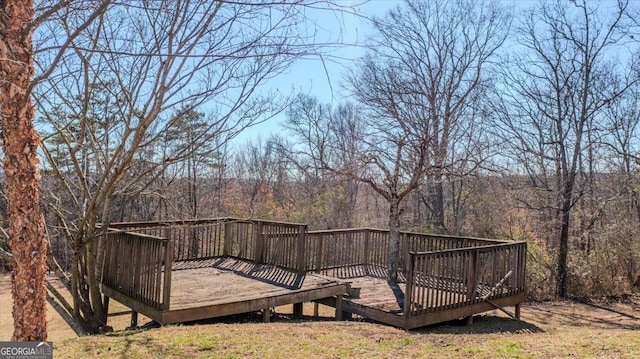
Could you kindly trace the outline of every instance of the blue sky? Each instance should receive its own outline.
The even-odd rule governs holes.
[[[345,46],[339,50],[329,52],[324,62],[318,57],[314,57],[298,61],[288,72],[273,79],[262,87],[266,90],[276,90],[284,94],[296,94],[300,92],[306,93],[316,97],[323,103],[337,104],[344,100],[344,93],[342,84],[345,67],[352,63],[347,59],[355,59],[364,55],[364,50],[361,46],[372,33],[372,25],[364,18],[347,14],[338,14],[327,11],[318,11],[310,15],[317,24],[319,33],[319,41],[323,41],[322,37],[327,37],[333,39],[341,34],[344,43],[356,46]],[[404,0],[371,0],[367,2],[360,0],[336,0],[339,4],[347,6],[352,5],[356,12],[369,18],[384,16],[390,9],[403,4]],[[285,114],[281,113],[274,118],[245,130],[231,142],[233,146],[241,146],[249,140],[255,141],[259,138],[266,140],[270,134],[282,131],[280,124],[285,120]],[[505,5],[525,8],[537,4],[538,0],[502,0]],[[338,63],[337,57],[345,59]]]
[[[276,90],[284,94],[296,94],[300,92],[306,93],[316,97],[323,103],[340,103],[343,99],[342,79],[345,68],[350,62],[346,59],[356,59],[364,54],[364,50],[360,47],[371,33],[372,26],[363,18],[347,14],[334,13],[327,11],[318,11],[313,15],[318,26],[320,42],[324,36],[333,39],[341,34],[343,42],[354,46],[345,46],[338,50],[329,51],[327,56],[323,56],[324,62],[320,57],[316,56],[298,61],[288,72],[273,79],[262,87],[266,90]],[[248,140],[267,139],[271,133],[275,133],[281,131],[280,124],[286,119],[283,113],[270,120],[247,129],[232,141],[232,145],[236,146],[244,144]],[[381,17],[390,9],[403,3],[403,0],[374,0],[364,3],[358,0],[342,1],[338,0],[341,5],[353,5],[356,11],[368,17],[376,16]],[[347,58],[339,63],[337,58]]]

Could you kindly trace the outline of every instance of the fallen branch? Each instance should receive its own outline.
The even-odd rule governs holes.
[[[493,306],[495,308],[500,310],[506,314],[513,319],[518,320],[518,318],[503,308],[497,305],[493,302],[488,299],[488,298],[496,292],[513,273],[512,269],[489,291],[489,292],[482,297],[481,298],[482,300],[487,302]]]

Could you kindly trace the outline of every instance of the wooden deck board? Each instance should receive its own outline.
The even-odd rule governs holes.
[[[355,304],[381,310],[392,313],[398,313],[402,311],[402,307],[404,300],[404,295],[405,287],[402,282],[392,288],[387,281],[388,280],[375,277],[358,277],[350,281],[353,288],[360,288],[360,295],[356,298],[347,298],[345,299]]]
[[[261,310],[274,306],[304,302],[346,293],[347,282],[310,273],[300,274],[269,265],[257,265],[248,261],[231,258],[220,258],[201,261],[175,263],[172,275],[171,297],[169,310],[162,313],[161,323],[165,324],[217,317],[232,314],[236,314]]]
[[[376,271],[371,271],[361,268],[350,268],[337,271],[333,269],[322,272],[325,276],[339,275],[341,279],[349,281],[352,288],[359,291],[359,297],[344,297],[344,310],[387,324],[408,329],[472,315],[494,309],[490,303],[482,302],[470,305],[466,294],[462,293],[462,286],[458,283],[449,283],[445,280],[439,278],[438,283],[434,281],[425,281],[425,292],[429,294],[430,299],[428,311],[409,318],[404,317],[403,310],[406,285],[402,282],[395,285],[390,285],[385,278],[380,277]],[[500,305],[509,306],[521,303],[525,297],[521,294],[500,299]],[[432,289],[436,285],[446,290]],[[348,273],[354,273],[354,277],[349,278]],[[435,308],[438,302],[441,307]],[[373,276],[366,274],[373,272]]]

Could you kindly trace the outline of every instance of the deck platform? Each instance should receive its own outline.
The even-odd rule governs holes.
[[[347,281],[309,273],[301,274],[270,265],[257,265],[249,261],[232,258],[217,258],[215,259],[180,262],[174,263],[172,275],[170,305],[168,310],[159,310],[142,304],[107,287],[103,287],[103,292],[108,296],[163,325],[218,317],[235,314],[259,311],[283,305],[301,303],[330,298],[342,297],[349,290]]]
[[[165,222],[113,223],[104,239],[106,251],[101,289],[107,300],[112,298],[131,308],[133,327],[139,312],[162,324],[177,323],[243,313],[262,311],[268,321],[270,308],[294,303],[294,312],[299,313],[303,302],[313,302],[331,305],[336,308],[336,319],[340,319],[343,312],[356,314],[375,321],[407,329],[463,318],[470,322],[475,314],[511,306],[515,307],[513,317],[518,318],[526,290],[526,243],[499,240],[405,232],[401,232],[399,262],[395,284],[388,280],[388,252],[390,231],[364,228],[320,231],[310,231],[302,224],[231,218]]]
[[[428,293],[429,300],[422,314],[414,317],[406,316],[404,307],[406,291],[405,278],[404,274],[399,275],[400,283],[388,283],[386,275],[386,268],[360,265],[323,271],[323,275],[349,281],[350,292],[358,295],[344,296],[342,306],[343,311],[354,314],[382,323],[406,329],[413,329],[419,327],[462,318],[469,318],[475,314],[499,308],[504,311],[503,307],[517,306],[524,301],[524,294],[506,296],[495,300],[472,303],[476,298],[491,289],[484,286],[478,286],[479,293],[474,293],[473,297],[467,295],[466,290],[458,283],[441,280],[436,283],[432,281],[421,285]],[[334,301],[320,300],[323,304],[333,306]]]

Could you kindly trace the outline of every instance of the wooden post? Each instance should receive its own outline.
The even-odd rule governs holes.
[[[312,303],[314,304],[314,317],[319,317],[319,303],[317,302]]]
[[[522,283],[522,288],[523,294],[527,292],[526,269],[526,264],[527,264],[526,260],[527,254],[527,242],[524,242],[519,245],[520,250],[520,257],[521,265],[519,268],[518,276],[519,280],[518,283]]]
[[[477,250],[469,249],[469,262],[467,268],[465,282],[467,289],[466,296],[467,301],[472,302],[475,300],[476,283],[477,269],[477,258],[478,254]]]
[[[369,254],[370,248],[370,230],[366,228],[364,235],[364,253],[363,264],[364,266],[368,266],[370,261],[370,252]]]
[[[293,315],[295,318],[299,318],[302,317],[303,313],[303,303],[294,303],[293,306]]]
[[[131,314],[131,320],[130,327],[132,328],[136,328],[138,324],[138,312],[134,311],[132,311]]]
[[[254,258],[255,264],[262,264],[264,261],[264,245],[263,226],[263,222],[258,220],[256,224],[255,237]]]
[[[515,305],[515,315],[516,319],[520,320],[521,318],[521,303]]]
[[[320,237],[316,237],[318,242],[317,245],[317,249],[315,261],[316,272],[318,273],[321,272],[322,268],[322,264],[323,246],[323,240],[324,236],[318,236]]]
[[[109,308],[110,297],[103,295],[104,312],[105,312],[104,322],[104,326],[108,326]]]
[[[172,239],[171,236],[171,228],[168,228],[168,227],[164,229],[164,238],[168,239]]]
[[[172,240],[168,240],[164,242],[165,253],[164,260],[164,269],[163,292],[163,301],[161,307],[162,310],[168,310],[170,307],[171,278],[173,257],[173,248],[174,244]]]
[[[465,317],[465,325],[469,325],[473,324],[473,315],[472,315]]]
[[[338,321],[342,321],[343,313],[343,295],[341,294],[336,296],[336,300],[335,311],[336,309],[335,316],[335,320]]]
[[[401,260],[400,263],[402,263],[402,270],[406,277],[408,268],[409,254],[410,250],[409,249],[408,237],[408,233],[404,232],[406,233],[402,233],[401,242],[401,246],[403,250],[399,253],[404,256],[404,264]]]
[[[407,266],[405,288],[405,294],[403,308],[403,314],[406,319],[410,316],[413,293],[413,287],[415,271],[415,257],[409,253],[407,261]]]
[[[268,323],[270,322],[271,312],[269,307],[263,309],[263,321],[264,323]]]
[[[306,273],[306,253],[305,249],[306,231],[306,225],[300,225],[299,228],[298,238],[297,245],[297,261],[296,265],[298,272],[302,273]]]
[[[232,255],[232,223],[227,221],[225,222],[224,223],[224,232],[223,251],[223,255],[224,257],[228,257]]]

